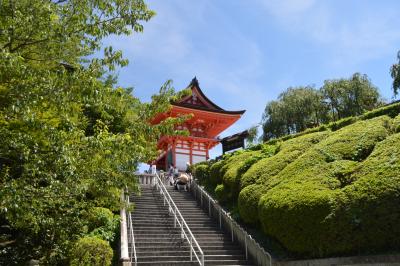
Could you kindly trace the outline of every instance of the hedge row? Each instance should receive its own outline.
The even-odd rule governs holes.
[[[247,159],[254,158],[259,158],[261,154],[261,151],[245,151],[229,158],[224,165],[222,170],[224,174],[222,178],[222,182],[225,186],[226,190],[229,194],[228,199],[236,199],[238,194],[240,191],[240,186],[241,172],[238,172],[240,168],[245,165]]]
[[[275,237],[286,247],[293,252],[305,255],[320,256],[351,252],[355,252],[361,248],[365,250],[375,250],[378,246],[382,249],[393,244],[388,242],[388,234],[381,235],[380,239],[385,245],[370,244],[366,241],[362,243],[351,241],[351,237],[357,237],[361,239],[369,239],[369,230],[385,231],[381,228],[389,225],[382,219],[379,227],[369,228],[375,222],[361,219],[356,215],[357,209],[349,209],[350,204],[357,204],[351,200],[344,200],[349,195],[353,194],[364,199],[369,204],[380,200],[366,191],[354,190],[359,187],[359,179],[368,176],[362,169],[372,172],[365,185],[374,180],[379,180],[380,176],[389,173],[382,169],[381,164],[371,164],[370,162],[384,161],[390,158],[379,158],[383,147],[388,148],[386,144],[375,150],[375,155],[370,155],[377,143],[383,143],[390,133],[392,120],[388,117],[384,116],[365,121],[361,121],[332,133],[326,138],[306,152],[277,175],[271,179],[267,186],[268,190],[262,196],[258,204],[259,218],[264,232]],[[397,169],[400,165],[399,160],[391,159],[392,166]],[[399,172],[392,171],[390,175],[399,178]],[[365,230],[357,231],[358,226],[368,226]],[[397,229],[391,226],[390,230],[400,230],[400,223]],[[394,156],[396,157],[399,151],[393,150]],[[349,232],[348,236],[344,237],[343,232]],[[400,143],[398,141],[396,149],[400,148]],[[341,214],[337,216],[340,209]],[[345,201],[345,204],[338,204]],[[371,220],[374,216],[369,216]]]
[[[394,132],[400,132],[400,115],[399,115],[397,116],[396,116],[393,122],[393,128]]]
[[[352,254],[359,252],[375,252],[400,247],[400,181],[400,102],[364,114],[355,118],[347,118],[300,133],[252,147],[251,149],[227,156],[222,160],[212,164],[196,166],[196,177],[201,176],[212,181],[214,192],[222,202],[236,197],[235,192],[241,190],[238,196],[238,207],[240,216],[244,222],[257,225],[267,234],[278,240],[289,250],[302,256],[319,257],[329,255]]]
[[[317,143],[321,140],[325,138],[328,134],[327,132],[318,132],[303,136],[283,142],[277,144],[276,153],[274,156],[268,157],[263,159],[252,165],[249,169],[243,176],[241,180],[241,188],[245,187],[256,182],[262,183],[270,177],[275,175],[283,169],[290,163],[312,146]]]
[[[349,117],[333,122],[316,127],[307,129],[301,132],[295,134],[287,135],[283,137],[276,139],[269,140],[264,144],[274,145],[279,142],[284,141],[295,138],[312,133],[330,130],[334,131],[354,123],[361,120],[367,120],[372,118],[381,116],[386,115],[392,118],[396,116],[400,113],[400,102],[396,102],[386,106],[372,110],[367,112],[362,115],[355,117]],[[252,148],[254,149],[260,149],[263,144],[259,144]]]
[[[263,159],[252,166],[243,176],[241,183],[241,187],[243,188],[239,194],[238,201],[239,212],[242,219],[246,222],[252,224],[259,224],[258,209],[258,203],[263,193],[266,192],[268,186],[266,185],[272,177],[276,175],[292,162],[298,158],[302,154],[311,147],[328,136],[327,132],[317,132],[286,141],[278,145],[277,152],[274,156]],[[256,183],[259,185],[251,185]]]

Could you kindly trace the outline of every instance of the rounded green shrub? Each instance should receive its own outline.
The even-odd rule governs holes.
[[[339,251],[352,252],[360,250],[368,252],[386,251],[400,246],[400,145],[400,132],[377,144],[373,152],[359,167],[353,174],[354,183],[346,187],[341,190],[341,197],[336,199],[336,207],[332,213],[330,219],[331,228],[330,231],[334,231],[338,236],[335,240],[336,246],[331,249],[340,248]]]
[[[71,260],[70,261],[70,266],[107,266],[111,265],[113,255],[113,251],[108,242],[103,240],[96,237],[87,236],[78,240],[75,244],[70,255]]]
[[[385,115],[380,117],[374,118],[367,121],[360,121],[339,130],[323,141],[319,147],[325,152],[327,156],[333,156],[333,159],[345,159],[357,161],[361,161],[367,157],[372,151],[376,143],[383,140],[388,136],[391,125],[391,119]]]
[[[224,184],[221,184],[217,185],[214,192],[215,192],[216,199],[222,203],[224,203],[228,201],[231,196],[229,190],[227,190]]]
[[[280,144],[276,154],[273,156],[262,159],[251,166],[248,171],[244,174],[241,179],[241,189],[256,182],[263,183],[271,177],[276,175],[285,168],[285,167],[296,159],[307,150],[323,139],[327,137],[329,133],[327,132],[316,132],[286,141]]]
[[[210,168],[208,164],[199,164],[201,165],[196,165],[193,169],[193,174],[200,184],[204,185],[210,182]]]
[[[223,167],[225,169],[223,170],[224,174],[222,180],[222,181],[225,186],[231,193],[232,197],[236,197],[240,190],[239,189],[240,179],[239,170],[241,166],[245,164],[246,160],[253,157],[258,155],[261,154],[261,151],[246,151],[232,156],[228,159]]]
[[[259,223],[258,210],[258,203],[261,197],[267,190],[265,186],[257,184],[253,184],[246,187],[240,191],[238,199],[238,207],[240,216],[242,220],[246,223],[256,225]]]
[[[222,183],[222,178],[224,174],[224,170],[223,167],[225,164],[225,160],[220,160],[211,165],[210,170],[210,184],[214,187]]]
[[[399,115],[395,117],[393,121],[393,126],[394,132],[399,133],[400,131],[400,115]]]
[[[280,187],[273,188],[262,196],[259,202],[259,214],[262,226],[264,232],[277,238],[286,248],[294,253],[311,256],[322,256],[327,254],[327,248],[332,245],[336,245],[334,241],[330,241],[322,236],[327,228],[325,220],[330,214],[332,207],[332,199],[334,195],[334,191],[324,190],[317,185],[309,184],[306,185],[293,183]]]
[[[96,228],[109,225],[113,221],[114,215],[109,209],[101,207],[93,207],[89,212],[88,216],[88,220],[89,230],[91,231],[95,229]]]
[[[360,121],[331,133],[328,137],[312,147],[277,174],[271,177],[264,185],[268,189],[262,196],[258,203],[259,218],[264,231],[277,239],[290,251],[303,255],[316,257],[355,252],[359,250],[368,251],[383,250],[388,247],[394,247],[399,238],[400,226],[394,221],[400,217],[399,199],[400,193],[400,134],[389,136],[392,126],[392,120],[388,117],[384,116],[368,120]],[[392,237],[390,231],[397,237]],[[378,238],[373,241],[373,237]]]

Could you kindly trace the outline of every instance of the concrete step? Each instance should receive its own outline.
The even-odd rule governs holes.
[[[154,256],[161,255],[159,256],[174,255],[178,255],[182,256],[190,254],[190,249],[188,248],[184,250],[160,250],[156,251],[152,250],[145,250],[141,249],[140,251],[136,251],[138,257],[141,256]],[[213,250],[203,251],[205,255],[205,256],[214,255],[221,255],[219,256],[226,255],[233,255],[240,254],[243,252],[239,249],[232,249],[230,250]]]
[[[180,255],[177,253],[173,255],[163,255],[145,256],[138,257],[138,262],[151,261],[185,261],[190,260],[190,253],[186,253],[186,255]],[[234,260],[241,261],[245,260],[245,257],[241,255],[204,255],[204,260],[207,261],[228,261],[226,260],[232,261]],[[191,255],[194,257],[194,254]],[[201,254],[197,254],[198,256]]]
[[[144,241],[138,242],[137,242],[135,246],[136,248],[145,247],[152,247],[156,248],[161,247],[168,247],[172,248],[181,247],[187,247],[190,245],[185,241],[184,241],[178,238],[178,239],[163,240],[157,241],[153,241],[149,240],[145,242]],[[199,244],[202,250],[204,249],[205,250],[211,248],[216,248],[216,247],[228,249],[236,249],[239,247],[235,244],[231,244],[223,242],[216,241],[210,242],[204,242],[198,241]]]
[[[164,221],[167,219],[172,219],[173,221],[173,216],[168,216],[150,217],[146,217],[144,216],[140,217],[134,216],[134,222],[151,222]],[[200,221],[204,222],[208,222],[215,223],[208,217],[199,217],[197,218],[191,219],[186,221],[187,223],[196,222],[200,222]]]
[[[155,242],[174,241],[181,241],[181,240],[181,239],[180,235],[171,235],[173,236],[163,237],[154,237],[156,238],[146,236],[136,237],[135,236],[135,241],[138,243]],[[201,245],[199,246],[207,245],[215,243],[228,243],[229,241],[226,237],[220,238],[222,237],[209,237],[205,238],[196,238],[196,241]],[[183,241],[187,241],[186,240],[182,240]]]
[[[168,238],[175,235],[180,234],[180,231],[174,231],[176,232],[157,233],[149,233],[141,235],[135,235],[135,239],[148,238]],[[208,234],[204,234],[198,235],[198,238],[212,238],[225,239],[230,241],[230,237],[228,237],[225,235],[221,233],[214,233],[216,234],[206,233]]]
[[[142,189],[142,195],[130,197],[135,206],[134,212],[132,212],[132,219],[136,245],[135,244],[138,260],[138,265],[156,265],[160,266],[177,265],[198,265],[194,258],[192,262],[190,260],[190,247],[186,240],[181,239],[181,228],[174,226],[174,221],[173,214],[168,212],[168,205],[164,205],[163,201],[160,197],[158,192],[154,191],[149,186]],[[223,232],[215,221],[211,219],[189,192],[181,191],[175,191],[172,187],[168,187],[167,189],[196,239],[204,253],[206,265],[251,265],[245,258],[244,253],[236,243],[231,242],[230,235]],[[205,198],[203,204],[209,204]],[[130,244],[128,248],[132,248]]]
[[[198,266],[200,264],[196,261],[191,261],[187,260],[189,261],[178,261],[160,262],[138,262],[137,265],[152,266],[189,266],[194,265]]]
[[[215,246],[217,245],[212,245],[202,246],[201,248],[205,254],[212,251],[214,252],[221,251],[227,251],[240,250],[240,248],[236,245],[232,245],[224,244],[226,245],[221,245]],[[174,250],[172,251],[176,250],[171,248],[170,246],[138,246],[137,243],[135,247],[137,252],[154,251],[154,252],[163,251],[169,251]],[[189,250],[189,244],[183,245],[184,244],[180,245],[180,250]]]

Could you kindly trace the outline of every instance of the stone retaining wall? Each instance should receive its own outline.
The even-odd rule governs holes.
[[[285,261],[274,261],[273,265],[280,266],[325,266],[342,265],[365,266],[393,266],[397,265],[400,266],[400,255],[381,255],[379,256],[357,256],[351,257],[331,258],[321,259],[307,260]]]

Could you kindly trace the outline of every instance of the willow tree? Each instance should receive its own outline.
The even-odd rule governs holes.
[[[301,131],[309,127],[315,126],[327,121],[327,111],[321,92],[312,87],[308,86],[306,87],[301,87],[289,88],[280,94],[277,100],[268,102],[265,108],[262,120],[263,128],[263,139],[266,140]]]
[[[121,51],[116,51],[110,47],[104,48],[104,56],[96,57],[102,46],[101,40],[110,35],[125,35],[143,31],[143,22],[148,21],[155,13],[147,8],[143,0],[3,0],[0,5],[0,223],[2,230],[0,234],[0,264],[11,265],[20,265],[31,259],[40,260],[42,264],[63,265],[69,262],[67,256],[72,244],[80,237],[88,233],[87,214],[94,207],[104,207],[114,211],[120,207],[119,192],[123,187],[137,188],[133,174],[139,162],[147,161],[156,155],[156,142],[160,135],[173,132],[174,118],[153,127],[148,121],[158,112],[163,112],[169,108],[169,101],[176,96],[169,82],[162,86],[159,94],[154,96],[152,103],[142,103],[132,95],[132,90],[115,86],[115,79],[107,75],[117,67],[127,65],[127,60],[123,59]]]
[[[394,96],[396,97],[400,89],[400,50],[397,55],[398,63],[392,65],[390,72],[391,72],[391,76],[393,79],[392,87],[393,89]]]
[[[382,102],[378,89],[375,85],[372,84],[367,75],[363,75],[359,73],[355,73],[348,79],[345,78],[329,80],[324,81],[324,84],[321,89],[322,92],[330,109],[331,120],[335,121],[346,117],[360,115],[366,111],[368,111],[378,107]]]

